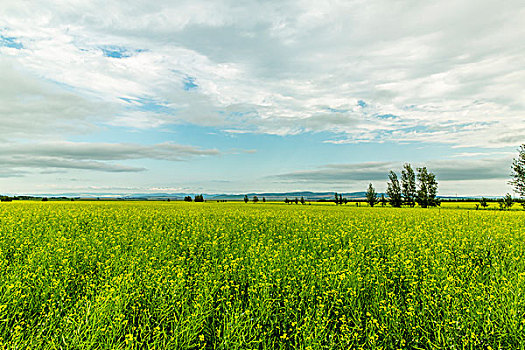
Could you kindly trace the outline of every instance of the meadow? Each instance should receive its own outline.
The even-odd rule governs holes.
[[[0,348],[23,349],[388,349],[517,349],[525,347],[525,211],[371,208],[350,206],[223,203],[139,202],[78,202],[16,202],[0,203]]]

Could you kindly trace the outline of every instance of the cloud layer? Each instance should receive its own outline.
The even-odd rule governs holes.
[[[112,173],[138,173],[165,162],[194,161],[179,173],[178,181],[201,181],[198,186],[214,185],[217,178],[242,181],[234,169],[244,166],[246,157],[272,163],[268,141],[275,135],[287,136],[305,134],[319,141],[321,150],[348,149],[348,144],[365,143],[374,147],[390,143],[435,146],[432,158],[443,159],[448,155],[436,154],[444,149],[465,148],[456,159],[427,162],[442,181],[505,181],[509,160],[504,153],[525,142],[525,6],[521,0],[456,1],[424,2],[412,0],[331,1],[296,0],[244,1],[147,0],[83,1],[0,1],[0,164],[0,178],[48,174],[58,171],[95,170],[105,175],[96,186],[104,187]],[[306,171],[295,170],[272,178],[260,173],[261,184],[284,183],[325,184],[384,180],[388,171],[401,165],[392,161],[365,163],[342,155],[340,165],[326,165]],[[193,128],[221,135],[222,139],[195,137],[188,142],[160,133]],[[304,166],[296,160],[292,169],[307,169],[330,161],[301,155]],[[200,162],[201,157],[233,154],[240,160]],[[148,188],[181,185],[159,175]],[[278,173],[278,166],[267,167],[247,161],[253,168],[248,178],[256,177],[254,169],[272,168],[268,172]],[[254,144],[235,142],[248,134],[254,137]],[[407,151],[396,159],[414,159]],[[148,135],[139,141],[129,134]],[[206,169],[217,170],[205,179]],[[142,186],[138,175],[133,186]]]
[[[419,167],[426,166],[428,170],[436,174],[439,185],[439,195],[453,195],[459,193],[463,195],[501,195],[512,190],[508,185],[509,174],[512,159],[507,157],[494,158],[451,160],[437,160],[411,164],[415,171]],[[298,171],[269,176],[269,180],[287,184],[294,184],[308,188],[319,184],[324,185],[326,189],[343,188],[347,191],[364,191],[369,183],[373,183],[380,191],[385,191],[389,172],[394,170],[400,177],[403,164],[400,162],[367,162],[352,164],[328,164],[315,169]]]
[[[341,143],[357,142],[416,141],[447,143],[459,146],[494,147],[515,146],[525,138],[525,108],[523,96],[525,76],[524,7],[521,1],[443,1],[436,3],[378,0],[365,2],[356,0],[341,2],[290,1],[244,2],[156,1],[113,1],[110,5],[102,1],[67,1],[5,2],[0,5],[0,15],[6,20],[1,30],[0,53],[4,60],[2,71],[11,72],[1,78],[3,87],[15,82],[15,92],[0,91],[0,98],[12,102],[2,108],[2,118],[20,121],[5,127],[12,132],[20,131],[31,121],[39,131],[39,121],[46,120],[63,127],[95,127],[94,120],[136,128],[150,128],[172,123],[191,123],[222,128],[234,132],[247,132],[285,135],[311,131],[328,131],[335,134],[326,142]],[[24,102],[12,94],[27,96],[34,104]],[[6,64],[24,73],[15,73]]]
[[[137,172],[147,170],[142,167],[131,166],[113,163],[112,161],[121,161],[137,159],[151,159],[171,161],[179,161],[198,156],[212,156],[221,154],[218,150],[212,149],[204,150],[191,146],[166,143],[153,145],[98,143],[50,142],[46,143],[36,143],[8,144],[0,145],[0,162],[3,166],[3,171],[0,176],[19,176],[34,168],[46,171],[53,169],[75,169],[92,170],[108,172]]]
[[[298,171],[277,175],[272,177],[280,180],[295,182],[300,181],[308,183],[336,183],[354,181],[386,181],[391,170],[399,174],[403,166],[403,163],[397,162],[366,162],[368,163],[346,164],[330,164],[311,170]],[[435,173],[438,180],[445,181],[479,180],[508,179],[512,160],[511,158],[499,158],[489,159],[460,160],[442,160],[430,161],[423,164],[417,163],[412,164],[414,169],[425,166],[431,171]]]

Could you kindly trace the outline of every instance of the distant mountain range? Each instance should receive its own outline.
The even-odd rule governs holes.
[[[29,195],[30,197],[69,198],[78,198],[93,199],[97,198],[104,199],[133,200],[182,200],[187,196],[194,198],[198,193],[137,193],[131,194],[109,193],[63,193],[61,194],[37,194]],[[322,192],[300,191],[294,192],[282,192],[246,193],[246,194],[251,201],[256,195],[261,201],[263,197],[269,201],[285,200],[285,198],[292,199],[303,197],[306,200],[314,201],[325,200],[332,200],[334,197],[334,192]],[[245,194],[210,194],[202,193],[205,200],[220,200],[243,201]],[[366,198],[366,192],[349,192],[341,194],[349,200],[360,200]],[[481,198],[483,196],[437,196],[446,200],[460,200]],[[484,196],[489,199],[494,199],[500,197],[488,196]],[[381,193],[377,195],[380,197]]]
[[[256,195],[261,201],[263,197],[269,201],[300,198],[303,197],[307,200],[328,200],[334,198],[334,192],[322,192],[299,191],[295,192],[275,192],[236,194],[217,194],[195,193],[138,193],[130,194],[108,193],[72,193],[50,194],[32,194],[31,197],[68,198],[95,198],[108,199],[137,200],[141,199],[146,200],[183,200],[187,195],[193,198],[197,195],[203,194],[204,200],[243,200],[246,194],[251,201]],[[353,192],[351,193],[343,193],[343,197],[350,199],[360,199],[365,198],[366,192]]]

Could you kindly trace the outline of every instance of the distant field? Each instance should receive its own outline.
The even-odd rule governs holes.
[[[441,203],[440,208],[445,209],[471,209],[476,210],[476,204],[480,205],[479,202],[456,201],[447,201]],[[483,208],[479,206],[478,210],[499,210],[499,204],[496,202],[489,202],[487,208]],[[309,202],[307,201],[305,205],[309,205],[335,206],[334,202]],[[524,210],[523,206],[519,203],[515,202],[510,210]],[[341,206],[357,206],[357,202],[351,201]],[[359,202],[359,207],[368,207],[369,205],[365,202]],[[375,208],[382,208],[381,203],[376,204]],[[278,202],[270,202],[276,204],[286,204],[280,201]],[[386,207],[391,207],[387,203]],[[258,206],[261,203],[257,203]],[[417,204],[415,208],[418,208]],[[433,208],[438,210],[439,208]],[[296,205],[294,204],[288,204],[291,205]],[[300,203],[297,205],[301,205]],[[251,202],[248,203],[252,204]]]
[[[523,348],[525,343],[525,211],[519,211],[368,208],[355,206],[222,203],[144,202],[98,202],[16,202],[0,203],[0,348],[74,348],[268,349],[429,348],[512,349]]]

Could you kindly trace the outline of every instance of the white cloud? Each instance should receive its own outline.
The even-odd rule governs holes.
[[[206,2],[136,1],[130,2],[64,1],[5,2],[0,5],[0,15],[6,20],[1,35],[16,38],[24,49],[1,47],[0,55],[11,58],[14,67],[31,72],[33,79],[52,81],[71,87],[70,96],[82,107],[86,101],[106,105],[97,116],[108,123],[141,128],[156,127],[168,123],[187,122],[236,130],[277,134],[285,134],[309,131],[330,131],[341,135],[335,142],[378,141],[419,141],[442,142],[465,146],[497,147],[518,145],[525,137],[524,95],[525,60],[523,39],[525,7],[520,1],[497,2],[493,1],[444,1],[437,3],[378,0],[318,3],[313,1],[245,2],[222,1]],[[124,102],[121,98],[148,99],[170,110],[144,110]],[[88,128],[94,111],[84,106],[85,110],[66,111],[70,117],[85,120]],[[102,48],[117,47],[127,51],[124,58],[105,57]],[[61,110],[52,97],[46,96],[40,107]],[[186,77],[192,77],[197,87],[186,92],[183,88]],[[377,117],[386,114],[396,115],[397,119],[385,120]],[[369,104],[365,109],[356,105],[359,99]],[[46,120],[60,122],[59,113]],[[3,92],[0,97],[4,101],[10,98]],[[327,107],[344,112],[328,112]]]
[[[218,150],[164,143],[149,145],[95,142],[91,143],[66,142],[119,126],[141,130],[185,123],[214,127],[229,133],[259,133],[287,135],[309,132],[328,132],[325,142],[337,144],[363,142],[413,142],[444,143],[463,151],[456,154],[462,158],[508,155],[491,149],[516,146],[525,142],[525,24],[525,6],[522,1],[456,1],[424,2],[412,0],[290,1],[167,1],[37,0],[0,2],[0,143],[1,177],[79,169],[104,170],[104,181],[114,173],[116,185],[118,172],[138,172],[146,168],[134,159],[174,161],[219,154]],[[492,172],[491,167],[504,167],[499,163],[459,161],[450,165],[429,162],[452,179],[443,180],[444,189],[466,188],[472,184],[502,183],[507,174]],[[314,176],[328,188],[340,176],[353,176],[360,182],[372,173],[328,166],[310,171],[292,173],[298,183]],[[470,165],[462,174],[486,174],[468,183],[450,169]],[[382,175],[391,164],[377,165]],[[158,188],[165,186],[159,179]]]

